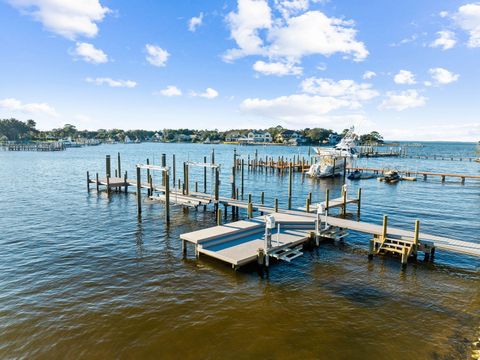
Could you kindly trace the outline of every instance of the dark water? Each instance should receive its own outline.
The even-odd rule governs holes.
[[[350,234],[345,245],[326,244],[289,264],[280,263],[271,268],[269,279],[261,279],[255,271],[234,271],[224,264],[192,257],[182,260],[179,234],[216,224],[213,213],[172,207],[172,225],[165,228],[162,204],[144,204],[143,222],[137,222],[135,195],[86,192],[86,171],[104,173],[104,154],[122,153],[122,167],[133,176],[134,165],[148,158],[159,164],[161,153],[166,153],[169,164],[173,153],[177,155],[177,174],[182,160],[202,161],[213,147],[209,145],[162,144],[135,145],[112,145],[68,150],[60,153],[26,153],[0,152],[0,175],[1,191],[0,218],[0,358],[251,358],[258,355],[267,358],[371,359],[469,359],[473,340],[479,336],[480,314],[480,280],[478,259],[438,252],[435,264],[410,264],[403,274],[397,259],[377,258],[368,263],[366,253],[366,235]],[[378,223],[386,213],[392,225],[413,228],[415,218],[421,219],[423,231],[474,242],[480,242],[480,182],[451,180],[444,183],[432,178],[425,182],[404,182],[391,186],[370,179],[350,184],[350,192],[363,188],[362,220]],[[456,173],[480,174],[480,163],[403,159],[371,159],[359,161],[358,165]],[[281,207],[286,205],[288,177],[246,172],[245,194],[252,193],[255,202],[263,190],[267,204],[279,197]],[[308,193],[313,192],[313,201],[322,200],[327,187],[336,195],[340,194],[341,179],[314,181],[296,174],[294,178],[294,206],[302,206]],[[473,144],[428,144],[422,148],[411,148],[410,153],[474,156]],[[215,145],[217,163],[223,164],[221,192],[228,196],[233,146]],[[307,148],[258,147],[259,155],[307,155]],[[191,176],[192,181],[202,181],[202,170],[198,169]],[[254,154],[254,147],[241,147],[238,154]]]

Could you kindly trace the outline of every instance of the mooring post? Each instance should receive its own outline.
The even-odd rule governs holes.
[[[166,154],[164,153],[162,153],[161,158],[161,165],[164,169],[166,166]],[[165,187],[165,177],[166,171],[163,171],[162,174],[162,186]]]
[[[89,171],[87,171],[87,192],[90,192],[90,180]]]
[[[261,195],[261,204],[263,207],[264,203],[264,193],[262,190]],[[260,214],[262,215],[265,213],[261,212]]]
[[[278,198],[275,198],[274,207],[275,213],[279,212],[278,211]]]
[[[128,193],[128,184],[127,171],[125,171],[124,178],[124,187],[125,193]]]
[[[238,198],[236,196],[236,190],[235,177],[235,173],[236,171],[235,164],[232,168],[231,184],[232,188],[232,198],[234,199]]]
[[[186,191],[187,185],[186,186],[187,179],[187,170],[186,166],[187,166],[185,162],[183,162],[183,179],[184,177],[183,182],[184,191],[183,193],[184,195],[188,193]]]
[[[97,172],[96,175],[96,191],[99,192],[99,176]]]
[[[151,174],[148,180],[149,186],[149,196],[153,196],[153,178]]]
[[[244,160],[242,157],[241,162],[241,198],[243,201],[244,195]]]
[[[310,201],[309,197],[307,197],[306,202],[306,212],[309,213],[310,211]]]
[[[418,251],[419,233],[420,225],[420,221],[417,219],[415,222],[415,226],[413,244],[413,255],[416,260],[417,258]]]
[[[115,170],[115,178],[119,177],[118,176],[118,172],[116,168]]]
[[[108,176],[107,175],[106,182],[107,186],[106,184],[107,190],[107,195],[110,195],[110,177]]]
[[[198,190],[198,181],[195,181],[195,191],[197,194]]]
[[[215,199],[215,206],[217,210],[219,208],[218,204],[219,198],[219,188],[220,184],[219,175],[219,167],[215,168],[215,189],[214,193]]]
[[[164,170],[165,176],[165,218],[167,225],[170,221],[170,193],[169,174],[169,170],[167,169],[168,170]]]
[[[347,159],[348,158],[344,157],[343,170],[343,180],[344,184],[346,180],[347,164]]]
[[[218,207],[217,212],[217,226],[223,225],[222,224],[222,211],[220,207]]]
[[[347,193],[346,189],[342,188],[343,203],[342,208],[343,215],[344,219],[346,217],[347,203]],[[346,186],[345,184],[344,186]]]
[[[117,166],[119,178],[122,175],[120,175],[121,173],[121,159],[120,152],[118,152],[117,155]]]
[[[137,213],[140,217],[142,211],[141,206],[141,171],[140,167],[137,166],[136,170],[137,174]]]
[[[289,168],[289,178],[288,197],[288,208],[290,211],[292,204],[292,189],[293,173],[293,169],[292,164],[290,161]]]
[[[362,190],[360,187],[358,190],[357,208],[357,218],[358,222],[360,220],[361,210],[361,204]]]
[[[382,243],[385,242],[387,235],[388,220],[388,216],[386,215],[384,215],[383,219],[382,236],[382,240],[381,238]]]
[[[203,181],[203,192],[206,193],[207,193],[207,170],[206,166],[205,166],[203,170],[203,176],[204,174]],[[208,157],[204,156],[204,163],[206,164],[207,162],[207,158]]]
[[[211,158],[211,163],[214,164],[215,164],[215,151],[216,150],[212,149]]]
[[[329,211],[327,210],[329,210],[329,206],[330,190],[328,189],[326,189],[326,195],[325,206],[325,210]]]
[[[147,180],[148,185],[150,182],[150,169],[147,168],[147,176],[146,174]],[[148,157],[146,160],[146,164],[149,165],[150,163]],[[152,195],[150,193],[150,189],[147,190],[147,194],[148,196]]]
[[[106,177],[110,177],[111,175],[111,164],[110,155],[106,155]]]
[[[173,154],[172,159],[173,172],[172,177],[172,182],[174,188],[176,184],[176,156],[177,155]]]

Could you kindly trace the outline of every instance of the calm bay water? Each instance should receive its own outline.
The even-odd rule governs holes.
[[[245,270],[234,272],[226,265],[206,259],[182,258],[179,234],[215,225],[213,212],[172,207],[172,224],[166,228],[163,219],[163,205],[145,203],[142,223],[137,222],[135,195],[86,192],[86,171],[104,173],[105,154],[111,154],[114,168],[117,151],[122,153],[122,168],[134,176],[134,165],[148,158],[158,164],[162,153],[166,153],[168,164],[176,153],[178,175],[181,160],[201,161],[215,148],[216,161],[222,164],[221,192],[228,196],[233,145],[140,144],[136,145],[105,145],[53,153],[0,152],[0,182],[2,186],[0,212],[0,358],[250,358],[255,355],[270,358],[371,359],[461,359],[469,356],[474,339],[480,337],[480,280],[478,259],[438,252],[435,264],[410,264],[402,274],[398,260],[387,258],[367,261],[367,235],[349,234],[345,245],[324,244],[290,264],[280,263],[273,266],[268,279],[261,279],[255,271]],[[443,184],[432,178],[427,181],[403,182],[393,186],[370,180],[349,183],[350,192],[363,188],[362,220],[380,223],[383,214],[388,214],[391,225],[413,228],[415,218],[421,219],[422,231],[480,243],[480,182],[469,180],[463,185],[457,180],[449,179]],[[480,164],[471,162],[400,159],[361,159],[357,165],[480,175]],[[246,172],[245,194],[252,193],[254,202],[264,190],[267,204],[278,196],[281,208],[286,206],[288,178],[270,174]],[[340,195],[341,179],[316,181],[294,174],[294,206],[302,206],[308,193],[313,192],[313,201],[323,200],[325,189],[331,188],[334,196]],[[410,153],[474,156],[475,144],[427,144],[423,148],[410,148]],[[258,147],[259,156],[307,155],[308,148]],[[239,147],[237,152],[244,157],[255,152],[255,147]],[[191,179],[201,182],[203,169],[192,170]]]

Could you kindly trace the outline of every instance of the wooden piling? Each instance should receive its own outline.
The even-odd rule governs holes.
[[[288,209],[291,210],[292,204],[292,191],[293,173],[293,169],[292,164],[290,161],[289,168],[289,178],[288,197]]]
[[[167,223],[167,225],[170,221],[170,191],[169,174],[169,170],[165,170],[167,171],[164,171],[165,175],[165,219]]]
[[[99,192],[99,176],[97,172],[96,175],[96,191]]]
[[[106,184],[107,190],[107,194],[110,195],[110,176],[107,176],[106,180],[107,186]]]
[[[215,151],[216,150],[212,149],[211,158],[211,163],[214,164],[215,164]]]
[[[261,195],[261,205],[264,205],[264,193],[262,190]],[[261,216],[262,215],[265,213],[261,212]]]
[[[161,165],[164,169],[166,166],[166,154],[164,153],[162,153],[161,158]],[[163,171],[162,174],[162,186],[165,186],[165,177],[166,171]]]
[[[417,219],[415,222],[415,226],[413,244],[413,254],[416,260],[417,257],[418,249],[419,237],[420,221]]]
[[[218,208],[217,211],[217,224],[218,226],[222,225],[222,212],[221,208]]]
[[[110,177],[111,175],[111,162],[110,155],[106,155],[106,177]]]
[[[90,180],[89,171],[87,171],[87,192],[90,192]]]
[[[243,201],[244,195],[244,160],[242,157],[241,162],[241,197]]]
[[[306,202],[306,212],[309,213],[310,211],[310,201],[309,197],[307,197]]]
[[[343,200],[342,209],[342,213],[344,218],[346,217],[347,209],[347,191],[343,190],[342,193]]]
[[[275,198],[274,209],[277,214],[278,211],[278,198]]]
[[[118,152],[117,155],[117,166],[119,177],[121,173],[121,159],[120,152]]]
[[[206,166],[205,166],[203,170],[203,192],[206,193],[207,193],[207,170]],[[207,158],[208,157],[204,156],[204,163],[206,164],[207,162]]]
[[[173,169],[172,180],[173,187],[175,187],[176,183],[176,156],[177,155],[173,154],[172,159],[172,165]]]
[[[361,203],[362,189],[360,188],[358,189],[358,193],[357,210],[357,221],[360,221],[361,209]]]
[[[247,215],[250,220],[253,216],[253,210],[252,197],[250,193],[248,196],[248,200]]]
[[[124,189],[125,193],[128,193],[128,182],[127,171],[125,171],[124,178]]]
[[[325,204],[325,208],[328,212],[329,206],[330,195],[330,190],[328,189],[326,189],[326,197]]]
[[[385,214],[383,218],[382,235],[382,240],[381,238],[382,243],[385,242],[387,235],[388,220],[388,216],[386,215]]]
[[[215,199],[215,205],[216,209],[218,209],[219,191],[220,182],[219,177],[219,169],[217,168],[215,168],[215,189],[214,193]]]
[[[198,190],[198,181],[195,181],[195,191],[197,194]]]
[[[136,169],[137,174],[137,214],[140,215],[141,215],[142,210],[141,207],[141,170],[138,166]]]
[[[236,193],[235,176],[235,164],[232,168],[231,184],[232,190],[232,198],[234,199],[238,199],[238,194]]]

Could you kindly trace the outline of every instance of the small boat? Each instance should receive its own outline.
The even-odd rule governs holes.
[[[401,179],[397,171],[391,170],[386,172],[385,171],[384,182],[389,183],[396,183],[400,181]]]
[[[362,178],[362,174],[359,170],[355,170],[355,171],[351,173],[346,177],[350,180],[357,180]]]

